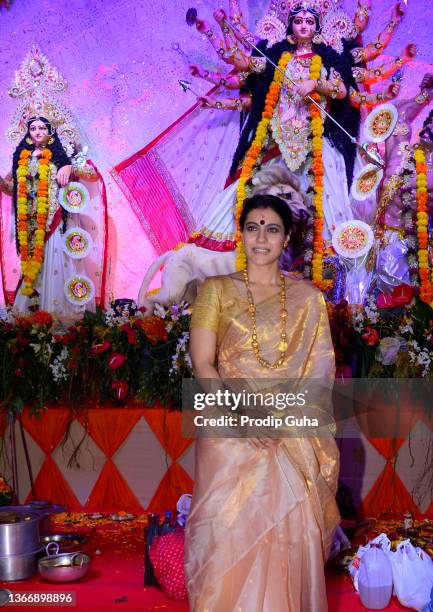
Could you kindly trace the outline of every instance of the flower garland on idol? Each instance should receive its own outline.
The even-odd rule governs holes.
[[[269,125],[279,98],[286,68],[292,57],[291,53],[287,52],[282,54],[267,94],[261,119],[258,125],[254,139],[247,152],[241,171],[237,189],[235,210],[236,230],[235,242],[237,246],[236,269],[241,271],[246,265],[246,258],[241,239],[241,232],[239,223],[244,201],[247,196],[246,184],[250,179],[258,163],[267,136]],[[323,160],[322,156],[323,136],[323,122],[320,109],[311,102],[310,107],[313,163],[312,164],[314,195],[313,201],[315,209],[312,272],[312,280],[319,288],[323,289],[323,253],[324,243],[322,235],[324,223],[323,210]],[[319,55],[314,55],[311,62],[309,76],[310,80],[318,80],[321,74],[322,60]],[[319,93],[314,93],[310,96],[316,101],[320,101]]]
[[[416,165],[416,200],[417,204],[416,215],[416,220],[418,247],[417,255],[418,261],[418,269],[420,281],[420,299],[429,304],[433,304],[433,280],[429,266],[428,253],[428,210],[427,206],[428,202],[426,164],[426,158],[425,153],[421,148],[417,148],[414,153],[414,157]]]
[[[23,285],[20,292],[24,295],[31,296],[34,290],[33,286],[42,266],[43,260],[47,218],[48,214],[48,182],[52,153],[48,148],[42,151],[38,160],[37,174],[39,179],[36,197],[36,226],[33,239],[29,240],[32,230],[29,223],[33,217],[31,206],[32,198],[29,187],[28,179],[30,151],[23,148],[18,161],[17,178],[17,231],[21,262],[21,270],[23,277]]]

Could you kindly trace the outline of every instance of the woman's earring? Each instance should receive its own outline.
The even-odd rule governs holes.
[[[295,36],[292,34],[291,34],[287,36],[287,40],[290,44],[295,45],[297,41],[296,40]]]
[[[33,142],[31,138],[29,137],[28,136],[25,140],[26,143],[30,145],[34,143]]]
[[[52,137],[51,136],[48,140],[47,144],[51,144],[50,145],[54,143],[54,138]]]
[[[286,239],[283,246],[284,246],[284,250],[285,249],[288,247],[289,241],[290,240]]]
[[[312,41],[315,44],[320,44],[324,43],[324,39],[320,32],[318,32],[313,36]]]

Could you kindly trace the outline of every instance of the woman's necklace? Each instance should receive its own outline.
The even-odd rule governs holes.
[[[250,287],[248,273],[247,269],[243,269],[243,274],[249,306],[249,312],[251,317],[252,325],[251,343],[253,352],[256,358],[262,367],[270,369],[275,369],[283,365],[286,357],[286,353],[288,346],[287,342],[286,325],[288,313],[286,309],[286,301],[285,278],[284,274],[280,271],[280,299],[281,309],[280,313],[281,319],[281,331],[279,347],[280,355],[276,361],[272,364],[261,356],[257,333],[256,308]]]

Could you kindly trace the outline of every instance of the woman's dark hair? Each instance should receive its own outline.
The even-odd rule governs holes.
[[[353,137],[358,138],[360,119],[360,111],[350,105],[349,88],[358,89],[351,70],[353,64],[348,48],[341,56],[331,47],[322,43],[312,43],[312,50],[320,56],[324,67],[329,75],[332,67],[340,74],[348,93],[344,99],[331,99],[329,112],[342,127]],[[252,106],[247,117],[242,114],[243,126],[238,145],[233,158],[230,174],[233,177],[246,154],[255,136],[257,127],[261,119],[264,108],[265,99],[274,76],[275,67],[267,60],[265,70],[261,73],[250,73],[241,91],[252,95]],[[341,152],[345,160],[347,181],[350,188],[353,176],[353,171],[356,153],[356,145],[352,143],[349,137],[327,118],[324,123],[324,134],[336,149]],[[276,65],[285,51],[292,53],[296,50],[296,45],[290,43],[286,40],[279,42],[267,49],[267,40],[261,40],[257,46]],[[288,33],[291,28],[292,13],[289,17]],[[258,52],[254,49],[253,56],[259,56]],[[309,12],[314,13],[310,8]]]
[[[12,196],[15,218],[17,220],[17,178],[16,173],[21,152],[25,149],[31,152],[34,150],[34,143],[27,143],[27,139],[30,135],[29,129],[32,123],[38,120],[42,122],[48,127],[48,131],[53,142],[45,146],[52,152],[52,162],[58,170],[66,165],[70,165],[71,161],[66,152],[56,132],[49,121],[45,117],[33,116],[27,122],[27,129],[26,133],[15,149],[13,156],[12,166],[13,184],[13,192]],[[67,211],[62,208],[63,231],[66,231]],[[16,240],[17,250],[19,253],[19,244],[16,227]]]
[[[248,214],[252,211],[258,209],[266,209],[268,208],[274,211],[281,219],[283,223],[285,236],[291,231],[293,224],[291,211],[287,203],[282,199],[276,196],[266,194],[264,195],[256,195],[246,199],[244,202],[243,208],[240,216],[239,223],[241,230],[243,231]]]

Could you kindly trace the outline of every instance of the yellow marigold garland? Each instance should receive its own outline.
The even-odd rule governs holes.
[[[246,267],[246,258],[242,243],[239,221],[246,195],[246,184],[253,173],[266,139],[269,125],[279,98],[286,68],[288,63],[292,57],[292,53],[286,52],[281,57],[265,100],[264,110],[256,131],[255,137],[249,148],[242,167],[236,194],[235,216],[236,222],[236,234],[235,239],[237,247],[236,269],[240,270]],[[320,109],[311,102],[310,106],[313,162],[312,167],[314,179],[314,204],[315,208],[313,254],[312,269],[312,280],[318,287],[323,288],[323,253],[324,245],[322,233],[324,224],[323,209],[323,161],[322,157],[323,135],[323,121]],[[311,62],[309,76],[310,80],[317,80],[321,77],[322,60],[319,55],[314,55]],[[313,100],[320,101],[319,93],[312,93]]]
[[[323,177],[324,173],[322,152],[323,144],[323,121],[321,111],[312,101],[310,104],[311,128],[312,142],[312,153],[313,159],[312,163],[314,195],[313,197],[314,207],[313,253],[312,262],[312,282],[321,289],[324,289],[323,274],[323,259],[324,249],[323,230],[324,224],[323,201]],[[315,55],[312,59],[310,70],[310,79],[317,81],[321,77],[322,60],[319,55]],[[313,92],[311,96],[316,102],[320,102],[320,96],[317,92]]]
[[[23,149],[18,160],[17,179],[17,230],[21,261],[21,269],[23,276],[23,285],[21,289],[21,293],[28,296],[32,295],[34,282],[42,266],[48,209],[48,187],[50,164],[52,154],[50,150],[44,149],[40,155],[38,167],[39,182],[36,197],[36,227],[33,240],[33,245],[29,247],[29,234],[31,230],[28,225],[31,218],[27,180],[30,151]]]
[[[272,118],[274,110],[279,98],[282,84],[286,67],[292,56],[292,54],[288,52],[282,54],[278,64],[278,69],[275,69],[273,80],[266,95],[265,104],[261,119],[256,130],[255,137],[247,152],[241,171],[236,194],[235,216],[236,228],[236,232],[235,239],[237,252],[236,259],[236,270],[244,269],[246,265],[246,258],[241,239],[241,231],[239,222],[244,202],[246,198],[246,183],[250,178],[256,165],[266,139],[269,125]]]
[[[424,152],[421,148],[417,148],[414,153],[416,165],[416,187],[417,217],[416,224],[417,228],[418,250],[418,264],[420,283],[420,299],[429,304],[433,303],[433,280],[430,273],[428,257],[428,199],[427,186],[426,163],[426,157]]]

